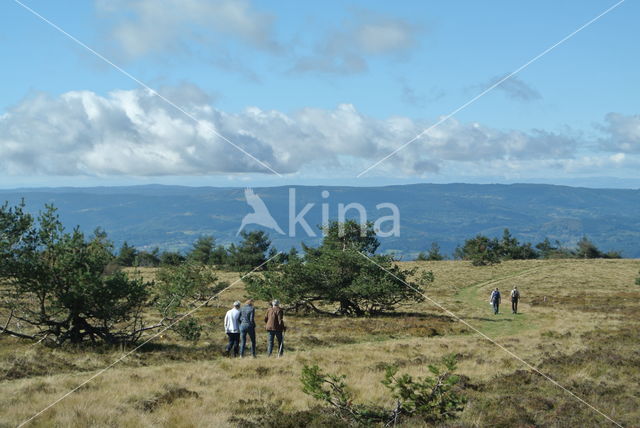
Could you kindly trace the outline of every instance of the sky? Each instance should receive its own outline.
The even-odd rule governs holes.
[[[321,184],[362,186],[424,182],[510,183],[534,182],[595,187],[640,187],[640,58],[638,54],[640,4],[636,1],[404,1],[325,2],[222,0],[95,0],[91,1],[7,0],[0,3],[0,188],[18,187],[165,184],[228,186],[271,186],[293,184]]]

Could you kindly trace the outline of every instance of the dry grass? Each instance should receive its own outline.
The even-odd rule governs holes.
[[[359,401],[389,404],[389,398],[380,382],[385,364],[399,365],[401,371],[424,376],[426,365],[436,361],[445,353],[458,353],[460,372],[470,378],[469,403],[454,426],[603,426],[607,421],[547,381],[527,370],[523,365],[428,302],[402,307],[399,315],[361,319],[289,316],[285,358],[268,360],[264,355],[266,336],[258,331],[260,357],[256,359],[231,360],[219,356],[225,340],[221,321],[229,302],[246,297],[241,283],[227,291],[216,302],[196,313],[206,326],[203,339],[196,345],[184,343],[170,333],[116,366],[33,421],[32,426],[233,426],[237,418],[254,419],[271,406],[288,413],[307,409],[317,404],[300,392],[299,374],[303,364],[316,363],[328,371],[345,374]],[[640,357],[637,351],[640,301],[640,287],[633,284],[640,264],[633,260],[560,260],[552,261],[516,261],[479,269],[462,262],[418,262],[419,269],[432,269],[437,279],[427,294],[489,336],[532,363],[626,426],[639,426]],[[0,425],[14,426],[40,410],[98,370],[123,354],[121,350],[52,349],[0,336]],[[487,302],[490,289],[497,287],[506,292],[515,284],[522,291],[521,314],[511,316],[506,297],[501,315],[494,316]],[[221,278],[232,283],[238,274],[223,272]],[[141,274],[150,280],[154,271],[141,268]],[[267,306],[258,302],[258,316]]]

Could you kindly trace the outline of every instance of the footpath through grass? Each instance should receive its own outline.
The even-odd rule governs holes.
[[[468,310],[468,314],[473,316],[473,320],[467,320],[464,314],[457,314],[483,333],[492,338],[503,336],[515,335],[526,330],[538,328],[542,321],[539,317],[531,317],[530,307],[524,303],[526,299],[521,299],[518,310],[519,314],[512,314],[510,295],[511,287],[501,287],[502,283],[509,280],[526,278],[527,275],[543,270],[555,268],[556,264],[547,263],[543,265],[525,269],[495,277],[488,280],[483,280],[462,288],[457,292],[456,297]],[[501,288],[502,301],[499,314],[494,316],[492,306],[489,302],[490,291],[496,287]]]

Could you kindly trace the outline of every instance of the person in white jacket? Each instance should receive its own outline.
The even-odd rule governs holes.
[[[234,357],[237,357],[239,352],[239,341],[240,337],[239,322],[240,313],[239,309],[241,305],[239,301],[234,301],[233,308],[228,311],[225,316],[224,323],[225,331],[228,337],[228,344],[226,348],[226,356],[230,356],[231,349],[233,349]]]

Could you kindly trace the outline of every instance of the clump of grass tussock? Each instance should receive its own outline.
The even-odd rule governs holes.
[[[290,412],[282,410],[282,403],[277,401],[275,402],[268,402],[256,400],[241,400],[238,404],[238,409],[236,413],[228,419],[228,423],[232,426],[244,428],[264,428],[269,427],[292,428],[308,427],[313,428],[321,428],[329,426],[336,428],[346,428],[353,426],[338,417],[325,410],[327,409],[320,407],[315,407],[305,410]]]
[[[155,393],[150,397],[139,401],[133,405],[137,408],[147,412],[152,412],[156,410],[161,406],[172,404],[178,400],[183,399],[196,399],[200,397],[199,394],[184,387],[175,385],[165,385],[162,391]]]
[[[16,351],[8,355],[4,355],[3,359],[0,363],[0,380],[12,380],[52,374],[62,372],[76,371],[79,369],[74,363],[50,350],[43,351],[32,347],[31,348],[23,349]]]

